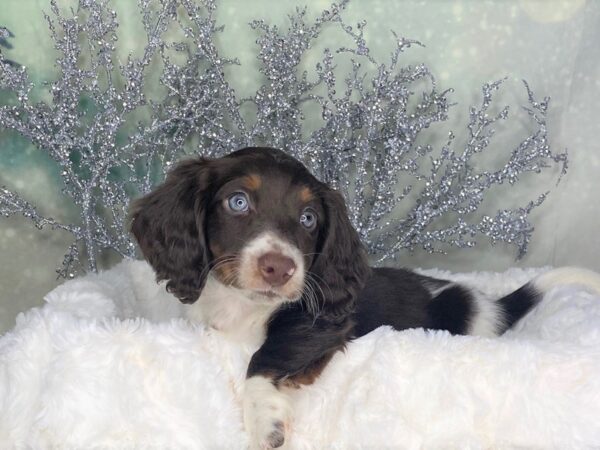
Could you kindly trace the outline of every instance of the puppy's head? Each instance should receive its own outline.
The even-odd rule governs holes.
[[[193,303],[199,296],[210,271],[221,283],[246,291],[248,296],[259,302],[294,301],[304,297],[310,304],[344,310],[352,301],[363,284],[369,270],[364,251],[357,234],[350,224],[342,196],[314,178],[301,163],[281,151],[267,148],[246,148],[219,159],[193,159],[182,162],[168,175],[166,181],[153,192],[135,202],[132,208],[132,230],[145,257],[154,268],[159,280],[168,280],[167,288],[184,303]]]

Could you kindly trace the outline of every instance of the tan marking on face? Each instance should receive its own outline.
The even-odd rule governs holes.
[[[234,262],[225,262],[227,263],[218,264],[215,269],[215,273],[220,282],[227,285],[231,285],[235,287],[239,287],[238,284]]]
[[[299,197],[302,202],[306,203],[314,199],[314,195],[312,191],[307,187],[303,187],[300,191],[299,193]]]
[[[243,186],[252,191],[255,191],[259,189],[262,184],[262,180],[260,176],[256,174],[251,174],[246,176],[245,176],[242,181]]]

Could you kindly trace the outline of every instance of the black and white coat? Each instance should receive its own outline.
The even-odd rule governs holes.
[[[131,228],[145,257],[154,269],[158,280],[167,280],[167,289],[183,302],[191,304],[188,317],[206,324],[251,349],[248,365],[243,404],[245,425],[254,448],[274,448],[283,446],[293,411],[286,390],[314,382],[335,353],[343,349],[350,341],[386,324],[398,330],[417,327],[447,330],[454,334],[493,336],[503,333],[530,310],[547,290],[560,283],[571,282],[600,285],[595,272],[566,268],[546,273],[501,299],[489,298],[467,287],[447,280],[435,279],[402,269],[369,267],[365,251],[349,221],[342,196],[315,179],[301,163],[279,150],[267,148],[246,148],[219,159],[194,159],[182,162],[155,191],[140,199],[133,205]]]

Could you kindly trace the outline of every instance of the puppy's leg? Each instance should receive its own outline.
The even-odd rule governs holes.
[[[251,447],[265,449],[281,447],[286,442],[286,429],[290,426],[292,418],[292,410],[289,399],[285,392],[285,388],[296,387],[314,382],[336,352],[343,349],[353,325],[349,319],[333,322],[320,318],[314,319],[300,309],[286,308],[273,317],[269,325],[267,339],[251,359],[248,369],[243,402],[245,427],[251,441]]]
[[[243,408],[244,422],[246,429],[249,434],[251,449],[269,449],[281,447],[285,441],[285,430],[291,419],[291,406],[288,396],[277,387],[273,379],[264,375],[254,375],[247,379],[244,386]]]

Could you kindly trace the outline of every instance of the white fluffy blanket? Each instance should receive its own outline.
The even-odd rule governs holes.
[[[224,340],[218,333],[183,319],[184,307],[171,297],[167,299],[145,263],[127,261],[102,274],[69,281],[47,295],[45,306],[21,314],[14,330],[0,338],[0,447],[51,448],[205,448],[244,449],[247,442],[241,419],[240,397],[248,355],[245,350]],[[346,352],[336,355],[317,383],[294,393],[295,419],[289,442],[291,448],[338,449],[429,448],[579,448],[600,447],[600,297],[572,285],[552,290],[540,306],[513,330],[500,338],[454,337],[445,332],[380,329],[350,344]],[[504,273],[454,274],[430,270],[426,273],[467,281],[490,293],[502,295],[524,283],[540,270],[510,270]]]

